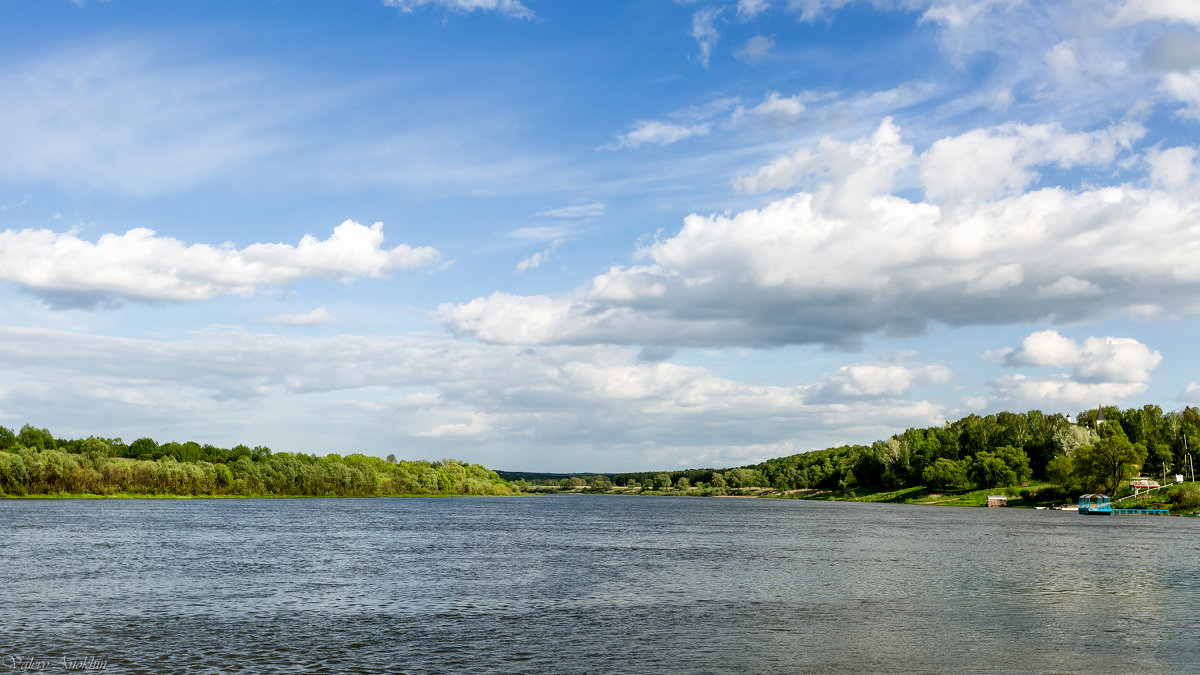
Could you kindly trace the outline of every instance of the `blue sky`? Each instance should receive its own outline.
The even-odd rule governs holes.
[[[1200,404],[1200,376],[1193,355],[1200,309],[1200,6],[1190,0],[696,0],[583,3],[530,0],[382,0],[177,3],[49,0],[0,4],[0,425],[48,427],[56,434],[266,445],[278,451],[464,458],[507,470],[604,471],[735,465],[1006,409],[1073,413],[1097,405]]]

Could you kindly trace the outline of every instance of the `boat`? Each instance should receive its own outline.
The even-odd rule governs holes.
[[[1098,494],[1087,494],[1079,497],[1077,507],[1079,515],[1113,515],[1114,512],[1111,503],[1110,497]]]

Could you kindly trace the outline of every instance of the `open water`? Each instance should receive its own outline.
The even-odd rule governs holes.
[[[1082,517],[1068,512],[739,499],[559,496],[538,498],[0,501],[0,671],[62,672],[73,666],[113,672],[1076,672],[1200,672],[1200,518]]]

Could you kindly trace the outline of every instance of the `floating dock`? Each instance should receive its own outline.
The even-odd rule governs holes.
[[[1126,508],[1117,508],[1112,510],[1114,515],[1124,515],[1165,516],[1170,515],[1170,511],[1166,509],[1148,509]]]
[[[1114,508],[1109,497],[1105,495],[1087,494],[1078,498],[1078,512],[1082,515],[1124,515],[1147,516],[1170,516],[1170,511],[1166,509],[1120,508]]]

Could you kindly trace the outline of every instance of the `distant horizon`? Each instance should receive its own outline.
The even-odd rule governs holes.
[[[1200,264],[1200,14],[1193,4],[1142,0],[1018,3],[971,0],[720,0],[565,3],[542,0],[390,0],[164,3],[147,0],[45,0],[0,8],[0,314],[0,425],[31,423],[64,434],[193,439],[218,446],[244,442],[297,452],[452,457],[490,467],[743,466],[792,453],[875,441],[906,429],[1005,410],[1077,411],[1097,405],[1178,407],[1200,403]]]

